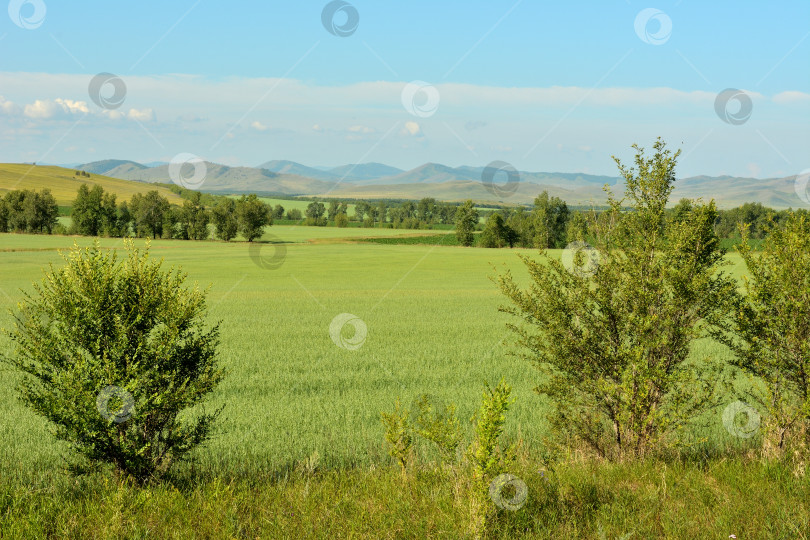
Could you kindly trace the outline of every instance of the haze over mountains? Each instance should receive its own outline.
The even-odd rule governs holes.
[[[208,162],[205,180],[199,190],[211,192],[274,194],[290,196],[314,196],[338,198],[362,198],[419,199],[427,196],[447,201],[473,200],[484,203],[530,204],[537,195],[545,190],[572,205],[604,204],[606,196],[602,186],[609,185],[618,196],[623,192],[618,177],[573,173],[519,172],[520,180],[513,194],[498,188],[506,183],[506,173],[498,173],[494,180],[495,189],[482,182],[483,167],[464,166],[452,167],[436,163],[428,163],[407,171],[379,163],[349,164],[336,167],[314,167],[291,161],[272,160],[255,167],[232,167]],[[691,198],[715,199],[720,208],[734,207],[746,202],[758,202],[774,208],[801,208],[804,204],[795,193],[794,176],[764,179],[723,176],[719,177],[698,176],[677,180],[672,202],[684,197]],[[74,168],[96,174],[143,182],[172,183],[166,163],[141,164],[133,161],[111,159],[84,164]],[[189,176],[193,171],[191,165],[187,165]]]

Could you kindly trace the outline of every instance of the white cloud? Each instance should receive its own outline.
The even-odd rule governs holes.
[[[118,110],[114,110],[102,109],[100,112],[101,116],[105,117],[111,120],[117,121],[125,118],[126,114],[123,112]]]
[[[266,131],[269,127],[265,125],[258,121],[254,121],[249,125],[253,128],[258,131]]]
[[[804,103],[810,103],[810,94],[797,91],[785,91],[773,96],[773,102],[782,105],[790,105]]]
[[[401,133],[404,134],[408,134],[412,136],[418,136],[422,133],[421,128],[417,122],[409,121],[405,123],[405,126]]]
[[[0,113],[10,115],[14,115],[19,114],[19,109],[20,109],[17,105],[12,102],[7,100],[0,94]]]
[[[140,110],[132,108],[128,111],[127,118],[143,122],[146,122],[155,120],[154,110],[150,108]]]
[[[25,106],[23,113],[26,117],[33,119],[40,119],[63,118],[67,116],[78,114],[88,114],[89,110],[85,101],[76,101],[68,99],[57,98],[54,100],[37,100],[33,103]]]
[[[72,114],[87,114],[89,110],[86,102],[82,101],[73,101],[69,99],[55,99],[56,103],[60,105],[65,112]]]
[[[24,115],[30,118],[51,118],[56,114],[57,106],[53,101],[45,100],[37,100],[32,104],[26,105],[24,109]]]
[[[349,131],[353,133],[359,133],[368,134],[373,133],[376,131],[374,129],[366,126],[356,125],[348,128],[348,132]]]

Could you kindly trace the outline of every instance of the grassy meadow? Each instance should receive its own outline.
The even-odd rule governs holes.
[[[53,441],[43,421],[21,406],[12,394],[19,377],[0,363],[0,535],[55,537],[265,537],[464,537],[465,508],[454,502],[452,490],[438,472],[422,471],[405,481],[393,467],[384,443],[379,411],[392,409],[397,396],[407,406],[423,392],[457,404],[463,427],[471,437],[469,419],[480,402],[482,383],[507,379],[517,400],[507,418],[507,436],[523,442],[516,473],[530,485],[530,503],[521,511],[504,517],[496,536],[511,537],[530,532],[534,537],[702,537],[724,537],[750,530],[750,537],[807,538],[809,483],[774,465],[721,459],[667,470],[656,464],[596,464],[558,469],[550,480],[537,473],[541,466],[544,400],[532,391],[539,381],[536,368],[518,357],[505,324],[509,318],[496,310],[504,302],[490,276],[509,268],[525,282],[529,281],[516,254],[532,250],[462,248],[443,245],[396,245],[355,242],[360,237],[388,238],[416,231],[277,226],[268,228],[261,244],[151,240],[152,254],[188,272],[189,280],[207,288],[211,322],[222,321],[221,360],[230,372],[208,403],[226,406],[216,437],[177,470],[191,480],[178,486],[136,488],[96,474],[76,481],[63,474],[62,446]],[[90,238],[1,234],[0,239],[0,328],[11,328],[9,311],[50,264],[62,262],[57,250],[92,243]],[[367,324],[367,337],[359,351],[337,347],[329,333],[330,322],[341,313],[352,313]],[[745,451],[746,445],[725,432],[717,411],[712,443]],[[726,352],[708,341],[694,349],[695,360]],[[738,255],[729,255],[729,271],[740,277],[744,267]],[[122,248],[121,239],[100,239],[102,247]],[[0,353],[11,354],[9,339],[0,336]],[[320,457],[302,470],[301,464],[316,453]],[[432,455],[420,446],[420,460]]]
[[[30,164],[18,164],[0,163],[0,197],[9,191],[25,189],[39,191],[45,188],[49,189],[59,205],[70,205],[75,200],[79,187],[83,184],[87,184],[91,188],[95,185],[100,185],[105,191],[116,194],[118,202],[130,200],[133,195],[144,192],[144,185],[141,183],[93,174],[89,177],[75,176],[75,170],[54,166],[34,166]],[[163,187],[153,186],[149,189],[155,189],[172,204],[182,204],[183,200],[180,196]]]

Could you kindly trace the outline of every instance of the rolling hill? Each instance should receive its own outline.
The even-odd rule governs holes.
[[[117,174],[125,173],[134,170],[142,170],[147,168],[147,166],[130,160],[123,160],[109,159],[81,165],[75,168],[94,174],[117,177]]]
[[[0,164],[0,195],[15,189],[21,189],[40,190],[44,188],[50,189],[54,197],[59,205],[70,205],[75,198],[80,184],[99,185],[105,190],[116,194],[118,201],[128,201],[134,194],[156,189],[173,204],[182,204],[182,199],[176,194],[165,188],[146,185],[142,183],[124,180],[91,173],[89,178],[75,176],[75,170],[56,166],[33,166],[29,164]]]
[[[255,193],[267,195],[308,196],[339,198],[364,198],[419,199],[427,196],[446,201],[474,200],[483,203],[529,204],[544,190],[563,199],[570,205],[603,205],[607,200],[602,186],[608,184],[619,197],[624,189],[615,189],[620,180],[616,177],[578,173],[519,172],[520,181],[516,191],[510,194],[488,189],[481,180],[484,167],[459,166],[451,167],[437,163],[427,163],[406,172],[380,163],[350,164],[327,169],[306,166],[292,161],[274,160],[257,167],[233,167],[207,162],[207,177],[200,190],[216,193]],[[758,202],[776,209],[807,206],[794,194],[794,176],[764,179],[723,176],[718,177],[697,176],[677,180],[671,204],[682,198],[714,199],[719,208],[732,208],[747,202]],[[170,182],[167,164],[151,167],[130,161],[107,160],[81,165],[84,170],[101,171],[107,176],[144,182]],[[507,176],[503,172],[495,177],[495,184],[502,184]]]
[[[294,175],[324,181],[334,181],[339,180],[340,176],[332,172],[306,166],[296,162],[284,160],[274,160],[261,164],[256,168],[269,171],[277,174],[290,175]]]
[[[404,172],[403,170],[383,164],[377,163],[366,163],[362,164],[349,164],[332,168],[326,170],[340,178],[352,179],[349,181],[366,180],[371,180],[399,174]]]
[[[292,174],[279,174],[263,168],[241,167],[231,167],[205,161],[207,171],[204,182],[199,189],[216,193],[245,193],[252,192],[262,194],[305,195],[329,190],[334,186],[334,182],[328,182]],[[134,168],[124,172],[116,172],[116,177],[129,180],[148,182],[173,183],[168,170],[169,164],[156,167],[138,169]]]

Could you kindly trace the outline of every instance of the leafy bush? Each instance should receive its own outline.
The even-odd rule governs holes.
[[[432,398],[428,394],[424,394],[415,401],[416,409],[413,413],[413,424],[418,435],[434,443],[445,461],[451,461],[456,457],[456,453],[462,440],[462,434],[456,414],[456,406],[452,404],[446,406],[442,403]]]
[[[513,461],[515,453],[514,448],[502,448],[500,444],[505,422],[505,416],[514,400],[510,400],[511,387],[502,379],[496,387],[485,386],[479,411],[474,418],[475,424],[475,439],[468,449],[468,455],[473,466],[473,474],[475,479],[482,482],[482,487],[486,485],[496,476],[505,471],[506,467]]]
[[[185,275],[177,271],[162,271],[160,262],[149,259],[148,246],[143,251],[135,248],[132,240],[125,240],[127,258],[119,262],[116,251],[103,251],[96,242],[93,247],[81,249],[75,246],[64,256],[65,266],[51,269],[40,284],[34,284],[34,294],[26,294],[15,315],[16,329],[9,333],[16,346],[16,355],[2,358],[24,374],[18,393],[25,404],[54,425],[56,437],[69,443],[71,448],[90,462],[107,463],[141,483],[164,474],[170,466],[208,438],[220,410],[187,415],[186,410],[199,404],[224,377],[216,358],[220,327],[205,328],[205,296],[201,290],[184,288]]]
[[[715,387],[724,367],[710,362],[687,363],[691,343],[707,334],[706,323],[723,319],[736,290],[736,282],[721,271],[723,254],[713,228],[716,212],[714,204],[694,204],[680,220],[667,219],[665,209],[675,181],[675,167],[679,153],[672,154],[661,139],[656,140],[653,157],[646,157],[642,148],[636,147],[635,168],[628,169],[616,160],[625,182],[631,212],[623,209],[628,204],[609,195],[610,208],[592,228],[596,246],[578,246],[566,250],[574,261],[567,266],[545,253],[543,263],[522,256],[533,282],[528,290],[521,290],[508,272],[499,279],[501,290],[514,304],[501,309],[522,319],[526,325],[508,325],[517,333],[526,358],[536,362],[546,379],[537,391],[550,397],[554,408],[550,419],[559,441],[579,441],[602,457],[642,456],[664,444],[684,443],[677,435],[704,410],[719,404]]]
[[[385,438],[389,445],[389,452],[391,456],[395,458],[400,465],[404,474],[413,449],[413,439],[411,426],[408,417],[408,411],[402,408],[399,400],[397,400],[395,411],[392,413],[381,412],[381,418],[386,429],[385,434]]]
[[[748,227],[743,227],[742,234],[743,241],[739,250],[746,264],[749,276],[744,281],[746,296],[740,297],[732,320],[727,324],[720,324],[718,337],[736,353],[733,361],[736,365],[765,383],[765,396],[754,396],[768,411],[768,433],[776,448],[784,451],[787,441],[795,442],[793,451],[810,448],[810,219],[803,215],[792,213],[782,225],[772,224],[770,233],[762,244],[760,253],[755,253],[749,242],[750,236]]]

